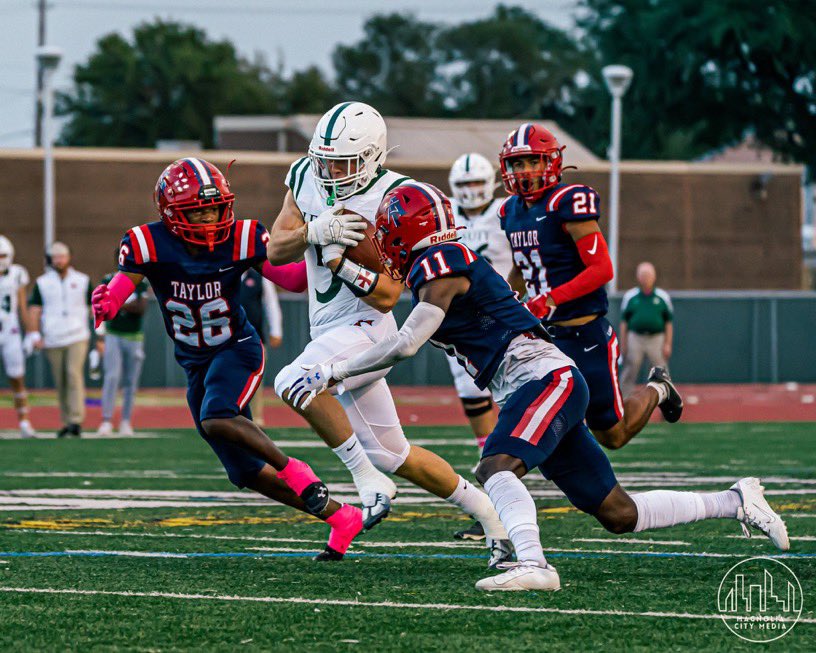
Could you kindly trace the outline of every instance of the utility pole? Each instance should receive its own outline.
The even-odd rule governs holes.
[[[37,87],[35,101],[35,146],[39,148],[42,144],[42,128],[43,110],[42,95],[44,83],[44,76],[43,67],[38,60],[37,71]],[[38,10],[38,47],[44,46],[46,33],[46,22],[47,0],[38,0],[37,6]]]

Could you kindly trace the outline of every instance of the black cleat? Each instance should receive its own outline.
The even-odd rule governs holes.
[[[318,517],[326,508],[330,498],[328,489],[324,483],[318,481],[312,483],[305,488],[299,497],[306,503],[305,509],[309,513]]]
[[[500,569],[500,566],[512,562],[514,558],[514,549],[510,540],[488,540],[490,551],[488,566],[489,569]]]
[[[683,399],[672,382],[668,371],[663,367],[658,366],[651,368],[647,382],[651,382],[663,384],[667,388],[668,396],[659,406],[665,420],[670,423],[675,423],[680,419],[683,411]]]
[[[480,522],[476,521],[471,526],[466,529],[456,532],[453,537],[456,539],[465,540],[481,541],[485,539],[485,532]]]
[[[331,547],[327,545],[324,551],[320,553],[313,558],[314,561],[322,561],[320,562],[330,561],[334,562],[343,560],[344,554],[337,551]]]

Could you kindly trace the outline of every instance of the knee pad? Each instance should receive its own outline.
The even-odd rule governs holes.
[[[482,397],[476,398],[462,397],[461,400],[465,413],[468,418],[476,417],[491,411],[493,407],[492,399],[489,397]]]
[[[362,434],[357,432],[358,439],[372,463],[377,469],[385,473],[393,473],[404,464],[410,452],[410,445],[405,437],[401,427],[397,426],[381,432],[376,435],[372,432]]]

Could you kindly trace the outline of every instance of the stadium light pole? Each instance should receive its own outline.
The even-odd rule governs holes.
[[[43,140],[44,166],[43,199],[44,203],[43,228],[45,250],[46,253],[55,239],[55,182],[53,152],[54,84],[54,74],[62,57],[62,50],[53,46],[44,45],[37,48],[35,55],[38,63],[43,73]]]
[[[633,76],[632,68],[622,65],[607,65],[602,70],[604,80],[612,98],[611,135],[611,145],[609,149],[610,171],[610,197],[609,240],[610,256],[614,272],[614,276],[609,285],[610,292],[616,292],[618,288],[619,228],[619,170],[621,143],[622,98],[628,89]]]

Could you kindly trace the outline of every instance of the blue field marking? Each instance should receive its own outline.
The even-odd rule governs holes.
[[[295,558],[314,557],[320,550],[305,550],[301,552],[269,552],[265,553],[231,552],[146,552],[138,551],[90,551],[0,552],[0,557],[19,558],[34,557],[134,557],[178,559],[209,558]],[[392,553],[347,553],[345,558],[433,559],[486,559],[488,555],[478,554],[436,554]],[[664,558],[719,558],[705,553],[677,552],[615,552],[616,556],[624,555],[631,557]],[[605,559],[611,557],[604,553],[555,552],[546,554],[548,558],[593,559]],[[766,555],[761,557],[776,559],[816,559],[816,553]],[[751,553],[743,554],[722,554],[731,557],[751,557]]]

